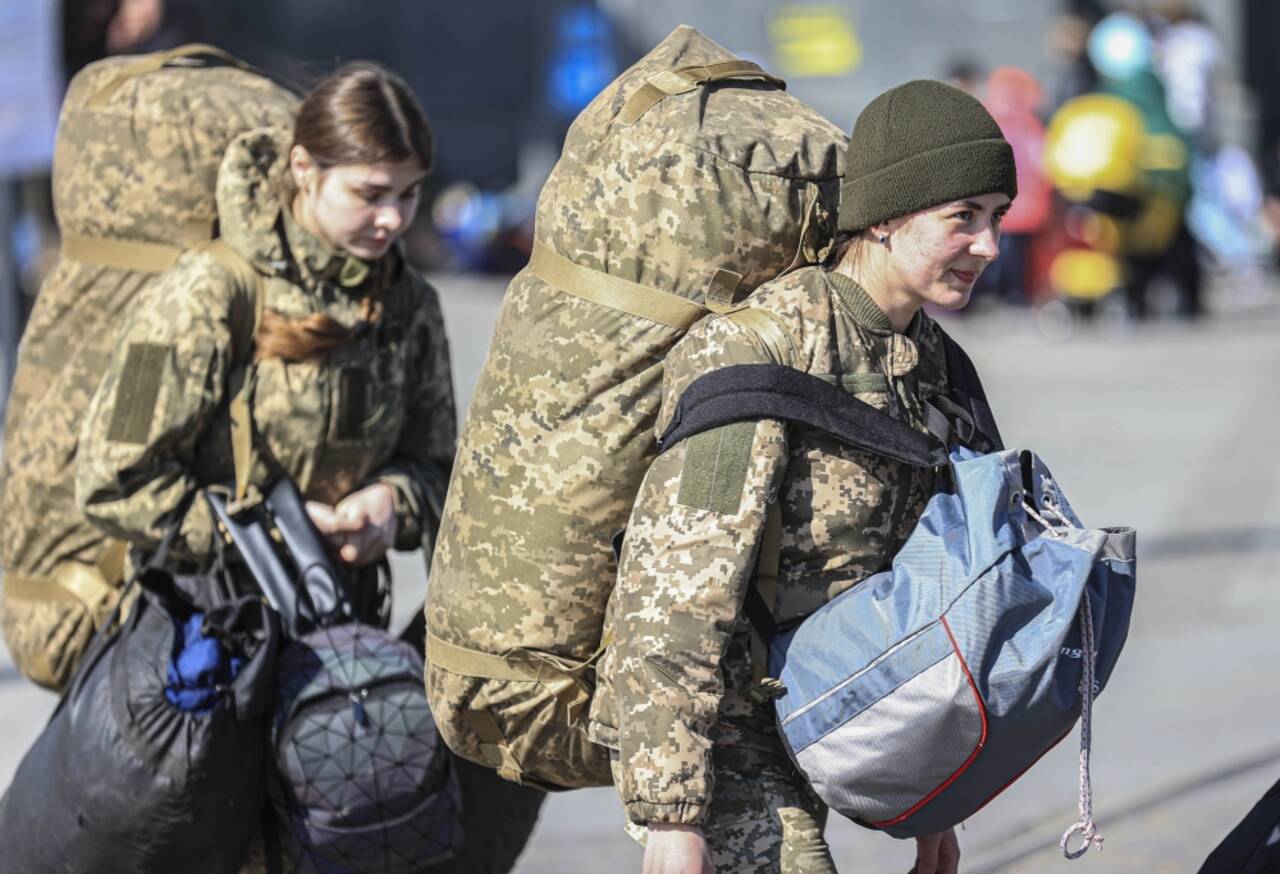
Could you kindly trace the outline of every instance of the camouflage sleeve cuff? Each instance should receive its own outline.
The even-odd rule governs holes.
[[[392,487],[395,513],[397,526],[394,548],[401,551],[410,551],[420,548],[422,544],[422,511],[414,480],[410,473],[400,468],[390,467],[384,469],[373,476],[367,484],[384,483]]]
[[[660,823],[682,825],[701,825],[705,820],[708,813],[704,801],[685,801],[670,803],[659,803],[635,800],[624,803],[624,808],[629,819],[637,824]]]

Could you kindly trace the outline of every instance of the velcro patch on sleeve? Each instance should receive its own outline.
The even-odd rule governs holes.
[[[124,367],[117,386],[115,404],[107,435],[108,440],[122,443],[145,444],[148,438],[158,396],[166,359],[171,347],[159,344],[137,343],[129,346]]]
[[[724,514],[734,514],[738,512],[750,462],[756,424],[753,420],[726,425],[695,435],[688,440],[677,500],[683,505]]]

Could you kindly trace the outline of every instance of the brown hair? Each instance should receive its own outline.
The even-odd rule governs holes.
[[[863,231],[838,231],[821,265],[826,271],[831,271],[837,268],[851,253],[856,261],[861,260],[862,248],[867,243],[862,236]]]
[[[304,97],[295,122],[293,144],[302,146],[321,170],[340,164],[381,164],[417,160],[426,171],[431,167],[435,147],[424,110],[404,80],[382,66],[369,62],[352,62],[324,78]],[[316,314],[303,319],[292,319],[270,310],[265,310],[255,339],[257,360],[276,357],[289,361],[316,360],[351,340],[362,327],[346,327],[328,315]],[[374,293],[364,300],[362,318],[366,324],[376,323],[381,315],[381,302]],[[296,195],[290,174],[285,173],[283,197],[287,205]]]

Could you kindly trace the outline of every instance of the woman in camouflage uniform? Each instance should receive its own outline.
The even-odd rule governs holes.
[[[641,489],[628,528],[612,615],[616,642],[603,664],[593,735],[614,749],[615,779],[633,829],[647,827],[645,874],[724,872],[834,872],[823,834],[825,814],[789,761],[778,735],[771,706],[753,694],[749,626],[742,609],[772,506],[781,513],[775,617],[785,629],[871,574],[885,569],[910,534],[934,488],[934,474],[852,448],[813,430],[789,429],[776,419],[727,425],[682,442],[653,462]],[[825,265],[800,269],[760,287],[749,300],[790,336],[788,365],[834,381],[859,398],[924,431],[927,399],[947,388],[945,357],[936,325],[922,309],[925,303],[952,310],[965,306],[978,275],[998,255],[999,222],[1016,193],[1013,156],[997,125],[975,99],[943,83],[916,80],[874,99],[858,119],[849,145],[834,253]],[[667,427],[681,394],[699,375],[730,365],[774,362],[775,348],[738,318],[716,314],[700,322],[667,358],[658,433]],[[916,839],[919,874],[957,871],[959,851],[954,831]]]
[[[349,569],[348,585],[361,620],[386,625],[390,601],[377,565],[389,549],[417,550],[434,524],[429,518],[443,497],[457,437],[449,352],[437,294],[392,246],[413,218],[434,151],[424,112],[403,80],[374,64],[350,64],[323,80],[304,98],[291,139],[274,129],[251,132],[231,143],[216,181],[220,235],[261,274],[262,312],[252,346],[254,387],[250,404],[257,452],[250,483],[262,489],[278,470],[294,478],[307,499],[307,511]],[[234,480],[230,401],[245,378],[248,355],[234,348],[236,284],[217,259],[199,249],[189,252],[139,300],[123,327],[114,360],[96,392],[81,435],[76,484],[78,505],[107,532],[146,550],[156,547],[189,490]],[[507,871],[532,827],[542,795],[515,787],[506,792],[494,775],[463,769],[464,794],[487,800],[467,807],[501,819],[506,832],[495,839],[470,841],[466,855],[470,871]],[[197,571],[206,566],[215,545],[211,514],[198,500],[184,519],[175,548],[175,569]]]
[[[347,571],[347,583],[359,619],[384,626],[389,616],[389,592],[377,565],[389,548],[417,549],[428,526],[429,493],[443,490],[456,430],[448,347],[436,292],[391,247],[413,217],[434,149],[425,114],[403,81],[375,65],[353,64],[322,80],[300,105],[293,132],[262,128],[233,140],[222,160],[216,187],[220,236],[261,275],[255,298],[262,311],[251,345],[236,327],[244,309],[244,286],[207,249],[191,249],[138,299],[121,328],[115,353],[82,426],[76,473],[77,502],[88,517],[110,535],[148,552],[164,537],[186,495],[196,488],[235,480],[230,402],[245,379],[254,379],[250,403],[256,453],[249,484],[263,490],[280,471],[297,481],[316,526],[332,541]],[[199,574],[212,559],[215,534],[209,506],[197,499],[184,519],[174,548],[173,571]],[[249,592],[254,584],[233,569],[238,584]]]
[[[259,324],[253,344],[252,416],[257,454],[250,482],[263,488],[273,476],[272,464],[294,478],[307,498],[309,514],[349,566],[370,568],[391,548],[416,549],[427,521],[429,491],[441,488],[454,449],[455,423],[449,356],[437,295],[391,247],[412,219],[433,152],[424,112],[401,79],[373,65],[350,65],[321,82],[301,104],[291,143],[277,130],[256,130],[233,141],[223,159],[217,183],[220,236],[262,274]],[[124,325],[111,367],[99,387],[84,424],[77,466],[77,499],[85,514],[111,535],[148,549],[158,543],[184,496],[194,488],[234,480],[229,402],[244,378],[248,354],[234,348],[232,329],[236,285],[219,261],[200,248],[187,253],[137,304]],[[183,564],[202,566],[213,551],[214,531],[208,506],[197,500],[184,521],[175,550]],[[378,621],[386,598],[358,597],[366,620]],[[361,589],[375,585],[376,573],[357,572]]]

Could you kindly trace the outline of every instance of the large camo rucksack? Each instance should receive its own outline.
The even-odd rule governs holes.
[[[610,783],[607,753],[586,740],[587,715],[606,606],[617,572],[610,539],[623,527],[654,451],[663,357],[708,310],[728,311],[752,289],[793,267],[814,262],[831,236],[844,134],[785,90],[783,83],[687,27],[680,27],[603,91],[573,123],[560,160],[538,198],[533,259],[510,284],[460,442],[434,559],[426,609],[429,700],[441,733],[455,752],[521,782],[555,789]],[[756,310],[740,310],[736,316],[749,324],[762,318]]]
[[[75,509],[74,472],[79,424],[110,359],[113,333],[132,301],[187,248],[205,243],[239,285],[252,281],[252,269],[226,245],[209,243],[216,235],[215,179],[225,147],[237,135],[260,126],[291,130],[298,97],[212,46],[194,45],[145,56],[111,58],[88,66],[72,80],[61,112],[53,169],[54,204],[63,238],[61,256],[44,282],[24,334],[5,423],[5,441],[0,482],[0,561],[3,565],[3,634],[18,667],[35,682],[56,689],[66,684],[96,625],[111,611],[123,574],[124,544],[107,539]],[[250,335],[237,345],[247,357]]]

